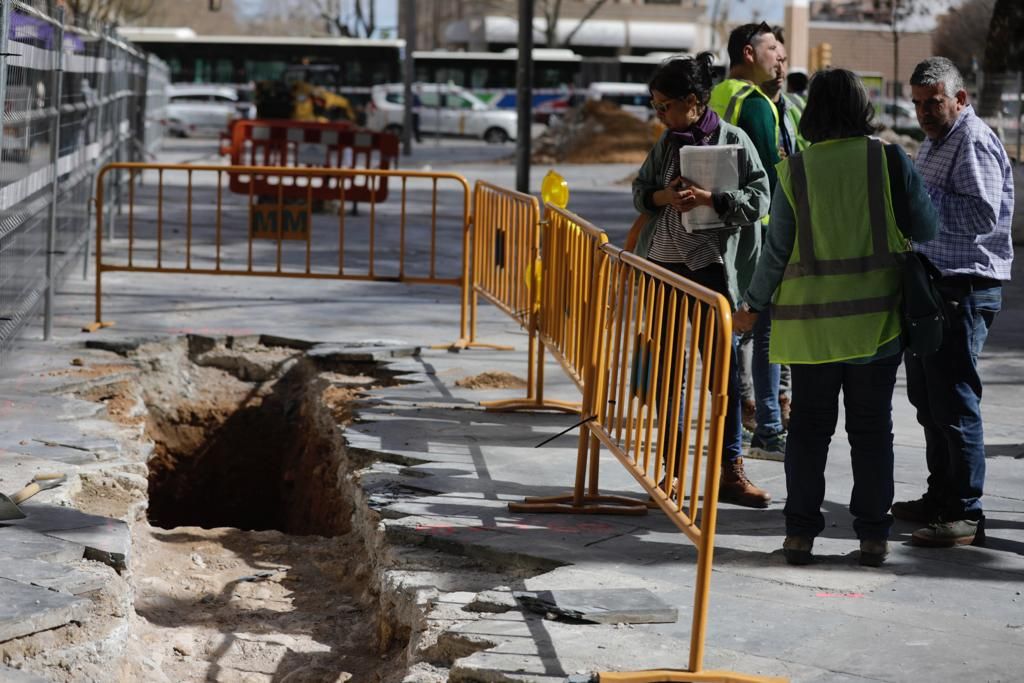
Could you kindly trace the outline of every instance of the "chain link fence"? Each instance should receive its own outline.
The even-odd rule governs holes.
[[[52,335],[53,300],[56,287],[78,257],[86,270],[93,228],[93,183],[97,169],[110,161],[138,161],[152,155],[162,138],[166,103],[167,66],[119,39],[109,26],[65,15],[64,7],[51,0],[0,0],[3,21],[0,36],[0,99],[3,103],[3,124],[0,130],[0,356],[42,307],[44,314],[44,339]],[[122,185],[128,178],[113,178],[106,203],[117,202]]]

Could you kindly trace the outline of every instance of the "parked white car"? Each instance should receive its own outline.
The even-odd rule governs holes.
[[[168,133],[181,137],[204,136],[215,136],[227,130],[228,124],[234,118],[255,118],[255,105],[240,98],[238,89],[228,86],[198,85],[172,85],[168,87],[167,124]]]
[[[516,138],[517,126],[517,115],[515,111],[494,108],[485,103],[472,93],[458,86],[442,84],[418,83],[413,85],[414,97],[414,113],[418,115],[420,132],[426,134],[438,133],[452,135],[479,137],[490,143],[502,143]],[[402,131],[404,112],[404,87],[401,83],[373,86],[367,109],[366,126],[373,130],[385,131],[400,135]]]
[[[654,113],[650,106],[651,95],[648,86],[643,83],[619,82],[594,82],[585,90],[585,98],[590,101],[606,101],[615,103],[624,111],[644,122],[654,118]]]
[[[912,102],[901,98],[894,103],[891,98],[883,98],[876,106],[876,122],[890,128],[897,124],[901,128],[912,128],[918,125],[915,108]]]

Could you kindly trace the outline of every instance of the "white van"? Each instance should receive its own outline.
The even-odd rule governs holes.
[[[517,114],[515,110],[497,109],[485,103],[469,91],[451,84],[417,83],[413,85],[414,99],[414,113],[419,116],[420,130],[424,133],[440,133],[448,135],[461,135],[482,138],[489,143],[502,143],[517,138]],[[367,128],[400,135],[404,117],[404,84],[383,84],[372,87],[370,101],[367,106]]]
[[[607,101],[615,103],[624,111],[643,121],[647,121],[654,117],[653,111],[650,106],[651,95],[647,85],[643,83],[617,82],[592,82],[586,91],[586,100],[591,101]]]

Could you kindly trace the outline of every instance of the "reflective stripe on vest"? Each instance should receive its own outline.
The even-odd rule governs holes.
[[[752,85],[747,85],[732,95],[726,108],[723,119],[732,124],[737,122],[739,115],[739,108],[741,103],[747,96],[751,94],[754,89]]]
[[[774,363],[818,364],[871,358],[881,347],[898,338],[902,329],[898,306],[901,290],[900,269],[893,254],[904,249],[905,241],[895,221],[883,148],[879,142],[861,137],[821,142],[779,164],[779,186],[796,218],[792,251],[772,305],[773,324],[768,357]]]
[[[784,280],[808,276],[840,275],[861,273],[880,268],[891,266],[893,262],[888,246],[884,199],[882,192],[883,179],[880,168],[883,152],[881,143],[876,140],[868,140],[867,150],[868,162],[868,206],[871,220],[873,253],[869,256],[840,259],[818,259],[815,253],[810,205],[807,195],[807,180],[802,155],[796,155],[790,159],[793,195],[796,202],[797,219],[797,237],[800,250],[800,262],[789,262],[785,270]]]

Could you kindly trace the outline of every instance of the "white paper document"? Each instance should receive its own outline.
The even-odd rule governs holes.
[[[690,181],[711,192],[718,192],[739,189],[739,166],[743,149],[742,145],[720,145],[698,146],[688,145],[680,148],[680,175]],[[726,226],[713,207],[701,206],[680,215],[683,226],[688,232],[719,228]]]

